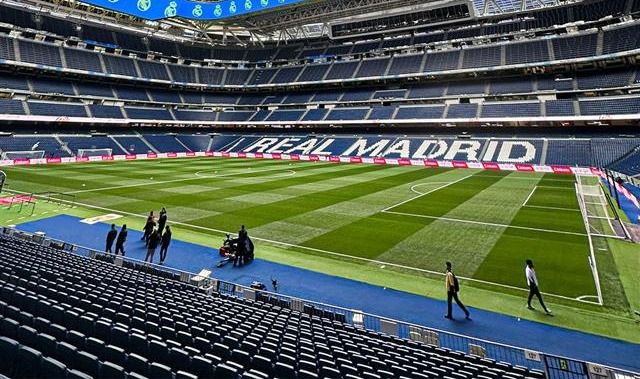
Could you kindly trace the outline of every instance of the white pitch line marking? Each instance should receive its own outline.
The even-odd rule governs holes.
[[[533,188],[527,197],[522,205],[524,207],[530,199],[538,187],[537,185],[533,187]]]
[[[441,186],[435,188],[425,193],[421,193],[416,196],[410,198],[399,203],[390,206],[381,210],[381,212],[385,212],[389,210],[409,202],[421,197],[439,190],[466,179],[474,175],[472,174],[466,176],[452,182],[448,182],[445,184]],[[412,186],[412,190],[413,192],[413,188]]]
[[[410,189],[411,191],[420,195],[424,195],[424,193],[416,190],[415,188],[421,186],[425,185],[442,184],[448,184],[452,182],[447,182],[441,181],[443,182],[428,182],[420,183],[413,185]]]
[[[578,209],[566,208],[560,207],[544,206],[528,205],[524,205],[522,206],[533,208],[537,208],[555,210],[560,210],[567,211],[580,212],[580,210]]]
[[[143,186],[163,184],[180,182],[215,178],[246,174],[248,172],[242,172],[218,175],[216,176],[201,176],[197,174],[211,170],[203,170],[195,173],[196,177],[161,181],[156,181],[126,185],[106,187],[92,189],[71,191],[69,192],[64,192],[64,194],[74,194],[92,192],[96,192],[115,189],[130,188]],[[250,173],[257,173],[273,171],[280,172],[290,172],[286,176],[296,175],[296,171],[287,169],[282,169],[278,168],[273,170],[255,170]],[[242,178],[245,179],[256,179],[257,177]],[[276,177],[282,177],[281,175]]]
[[[529,227],[518,226],[503,224],[493,223],[478,221],[453,218],[448,217],[434,216],[416,214],[400,212],[390,211],[386,210],[381,212],[393,214],[424,218],[439,220],[449,221],[454,222],[467,223],[480,225],[501,227],[545,232],[552,233],[565,234],[572,235],[587,236],[586,234],[574,232],[553,230],[537,228]]]
[[[296,171],[289,169],[276,169],[272,170],[255,170],[248,172],[240,172],[225,174],[221,174],[207,175],[201,174],[212,171],[210,170],[202,170],[195,173],[196,176],[200,178],[216,178],[232,176],[239,175],[243,175],[247,173],[256,173],[276,171],[282,171],[286,175],[269,175],[268,178],[279,177],[284,177],[294,175],[296,174]],[[247,177],[241,179],[254,179],[257,177]],[[261,179],[264,177],[260,177]]]
[[[563,190],[570,190],[575,191],[575,188],[573,187],[565,187],[553,186],[537,185],[537,187],[544,188],[549,188]]]

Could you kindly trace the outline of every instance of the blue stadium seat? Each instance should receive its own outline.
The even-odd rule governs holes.
[[[122,379],[126,378],[126,374],[124,368],[117,364],[110,362],[104,362],[101,366],[101,379]]]
[[[106,345],[104,349],[102,357],[103,357],[104,361],[111,362],[124,367],[127,359],[126,353],[124,349],[118,346],[110,345]]]
[[[135,333],[130,335],[129,339],[130,343],[129,347],[129,351],[139,354],[147,354],[148,344],[146,337],[140,334]]]
[[[95,378],[88,374],[82,372],[78,370],[72,369],[74,370],[68,370],[67,373],[67,379],[92,379]]]
[[[169,348],[166,343],[160,341],[154,340],[149,341],[149,346],[148,355],[151,361],[166,364],[169,362]]]
[[[80,350],[84,350],[86,346],[86,336],[82,333],[79,332],[75,330],[72,330],[67,333],[67,342],[75,346]]]
[[[151,378],[164,379],[173,379],[173,376],[170,367],[166,366],[166,365],[155,362],[150,365],[149,373]]]
[[[90,375],[96,378],[100,376],[101,364],[97,356],[94,355],[85,351],[82,351],[77,353],[75,362],[73,367],[80,371]]]
[[[44,356],[53,357],[57,357],[57,343],[55,338],[45,333],[41,333],[36,336],[36,345],[41,352]]]
[[[191,371],[198,375],[200,377],[211,377],[214,376],[216,364],[220,362],[215,363],[210,359],[200,356],[194,356],[191,362],[191,367],[192,365]]]
[[[297,375],[295,371],[294,366],[285,363],[279,362],[277,362],[274,367],[274,377],[277,378],[293,378]]]
[[[184,371],[179,371],[175,373],[175,379],[198,379],[198,376],[188,372]]]
[[[17,356],[16,365],[12,377],[19,379],[30,379],[38,376],[40,372],[40,367],[42,359],[42,355],[39,351],[27,346],[20,345]]]
[[[223,363],[216,366],[215,374],[216,378],[223,379],[238,379],[239,377],[239,373],[237,369],[229,365]],[[289,377],[293,378],[293,376]]]
[[[29,326],[23,324],[19,326],[18,333],[18,340],[22,343],[28,346],[36,346],[37,342],[37,334],[38,334],[37,330]]]
[[[2,318],[0,321],[0,335],[8,337],[14,339],[18,339],[18,331],[20,326],[19,322],[15,320],[7,318]]]
[[[135,353],[131,353],[127,356],[126,363],[125,367],[128,372],[135,372],[139,374],[147,376],[149,373],[149,361],[143,356]]]
[[[102,357],[104,353],[105,345],[104,341],[95,337],[90,337],[85,340],[87,341],[86,342],[85,347],[86,351],[98,357]]]
[[[55,358],[62,362],[75,362],[77,354],[78,349],[74,346],[66,342],[58,342],[56,348],[56,352],[57,354]]]
[[[40,370],[40,377],[45,378],[65,378],[67,374],[67,370],[66,365],[59,361],[53,358],[45,356],[42,359]]]
[[[11,376],[14,370],[17,357],[18,357],[19,343],[15,340],[8,337],[4,335],[4,333],[0,331],[0,351],[0,357],[3,357],[0,360],[0,374]]]
[[[186,350],[174,347],[169,350],[169,362],[170,366],[174,371],[183,370],[188,371],[191,364],[191,358]]]

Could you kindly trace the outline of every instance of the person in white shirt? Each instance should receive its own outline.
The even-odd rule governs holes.
[[[532,260],[528,259],[527,258],[526,263],[525,273],[529,289],[529,294],[527,304],[527,309],[534,309],[531,304],[531,301],[534,295],[536,295],[538,299],[546,314],[551,314],[550,310],[546,307],[544,303],[540,292],[538,286],[538,282]]]

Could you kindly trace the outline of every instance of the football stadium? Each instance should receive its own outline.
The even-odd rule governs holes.
[[[0,378],[249,378],[640,379],[640,106],[640,0],[0,0]]]

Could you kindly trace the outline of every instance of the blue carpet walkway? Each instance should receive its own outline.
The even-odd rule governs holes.
[[[449,321],[442,318],[446,310],[446,302],[403,292],[391,290],[360,282],[257,259],[249,265],[237,269],[230,265],[220,268],[214,266],[219,260],[217,248],[197,245],[177,240],[175,232],[165,265],[192,272],[207,268],[213,270],[213,276],[222,280],[247,285],[254,281],[260,281],[269,285],[271,276],[277,278],[280,284],[279,293],[351,309],[358,309],[368,313],[506,344],[640,372],[640,345],[629,343],[529,321],[519,321],[515,318],[492,312],[471,308],[472,321],[465,321],[458,309],[454,307],[454,315],[459,320]],[[18,225],[18,229],[30,232],[45,231],[49,237],[66,241],[98,250],[103,250],[105,237],[110,225],[101,223],[90,225],[79,222],[79,218],[63,215]],[[131,229],[125,246],[126,256],[142,260],[147,252],[141,239],[142,233]],[[211,245],[217,247],[222,243],[222,238],[212,238]],[[156,251],[155,262],[159,259]],[[460,295],[464,301],[464,292]]]

